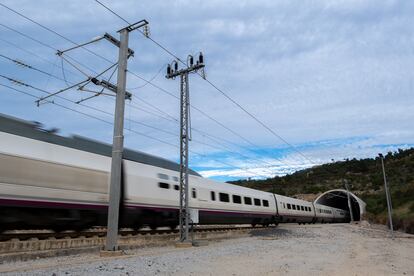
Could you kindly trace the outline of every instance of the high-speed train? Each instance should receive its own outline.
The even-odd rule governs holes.
[[[0,231],[11,229],[53,229],[57,231],[107,225],[109,176],[111,161],[111,145],[76,136],[68,137],[57,135],[52,131],[42,129],[39,124],[0,115]],[[240,224],[265,225],[283,223],[307,223],[342,222],[349,221],[348,211],[288,197],[230,184],[216,182],[202,177],[194,171],[189,170],[190,208],[198,212],[198,224]],[[143,153],[125,149],[123,156],[120,216],[120,227],[140,228],[145,225],[154,229],[160,226],[176,227],[178,223],[179,189],[179,165],[170,161]]]

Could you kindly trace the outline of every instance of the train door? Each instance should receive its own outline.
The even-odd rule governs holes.
[[[197,201],[200,203],[208,202],[209,200],[209,198],[210,194],[208,190],[203,188],[197,188]]]

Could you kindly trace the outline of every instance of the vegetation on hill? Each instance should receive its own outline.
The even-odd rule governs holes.
[[[367,203],[367,218],[373,221],[386,224],[387,218],[387,205],[385,197],[383,177],[380,159],[377,157],[357,160],[355,159],[334,162],[299,171],[292,174],[281,177],[270,178],[263,180],[246,180],[232,181],[231,183],[243,186],[290,196],[301,194],[317,194],[332,189],[343,188],[343,181],[346,180],[354,193]],[[387,179],[391,192],[394,215],[394,222],[397,228],[403,229],[414,234],[414,148],[404,150],[400,149],[395,152],[389,152],[384,158]]]

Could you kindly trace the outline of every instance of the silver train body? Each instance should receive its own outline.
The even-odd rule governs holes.
[[[0,115],[0,230],[47,228],[58,230],[77,229],[106,224],[107,214],[111,146],[80,137],[62,137],[41,129],[35,124]],[[288,197],[229,184],[216,182],[202,177],[194,171],[190,171],[189,181],[190,185],[189,206],[198,213],[199,224],[266,224],[289,223],[342,222],[349,221],[349,216],[347,211]],[[177,227],[178,222],[179,190],[179,165],[173,162],[135,151],[125,150],[124,155],[121,189],[122,193],[120,213],[120,226],[138,228],[145,225],[155,228],[161,226]]]

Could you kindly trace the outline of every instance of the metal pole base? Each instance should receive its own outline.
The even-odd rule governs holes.
[[[193,246],[196,247],[204,246],[208,246],[208,241],[206,240],[194,240],[192,243]]]
[[[116,257],[124,255],[124,251],[120,250],[111,251],[105,250],[101,250],[100,253],[100,257]]]
[[[191,241],[186,241],[182,242],[177,242],[175,245],[176,248],[189,248],[193,246],[193,245]]]

